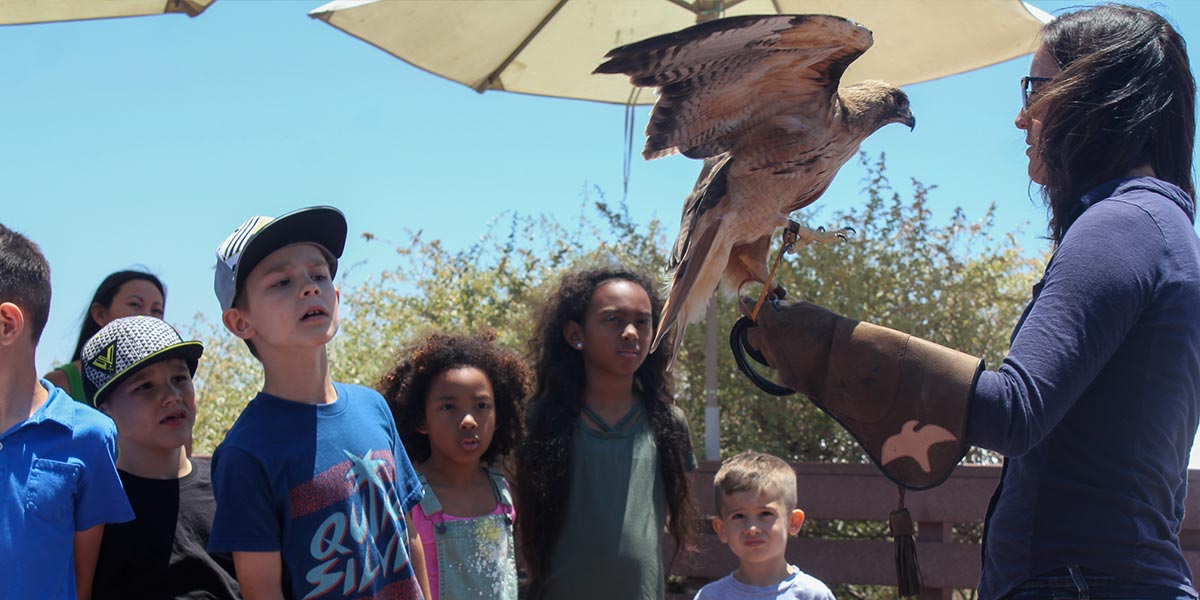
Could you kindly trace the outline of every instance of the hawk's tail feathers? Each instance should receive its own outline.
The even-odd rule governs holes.
[[[688,323],[687,315],[680,315],[682,303],[679,298],[672,298],[669,294],[667,300],[664,304],[662,316],[659,327],[656,333],[649,352],[654,353],[662,342],[670,337],[671,349],[668,364],[668,370],[672,367],[677,357],[682,344]]]
[[[708,219],[700,218],[687,231],[681,231],[680,236],[687,236],[686,250],[673,271],[669,290],[667,294],[653,348],[657,348],[670,329],[675,326],[673,347],[677,351],[681,345],[687,325],[698,320],[703,314],[709,298],[717,287],[728,260],[728,247],[717,240],[719,223]]]

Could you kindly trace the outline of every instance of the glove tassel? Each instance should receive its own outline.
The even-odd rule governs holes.
[[[895,556],[899,593],[900,597],[916,596],[920,593],[922,586],[922,579],[916,552],[915,529],[910,513],[904,505],[904,499],[905,489],[899,488],[899,494],[900,498],[898,508],[890,514],[889,519],[890,532],[895,542]]]

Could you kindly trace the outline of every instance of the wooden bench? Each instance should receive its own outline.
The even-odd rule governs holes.
[[[920,599],[950,599],[953,589],[974,589],[980,573],[980,544],[955,541],[955,524],[982,524],[989,500],[999,480],[1000,467],[963,465],[943,485],[923,492],[907,492],[905,503],[918,525],[918,555],[925,587]],[[798,477],[798,501],[808,520],[885,521],[897,504],[897,487],[880,474],[873,465],[814,463],[792,463]],[[889,540],[867,539],[822,539],[807,537],[789,539],[788,560],[828,584],[895,585],[893,543]],[[706,525],[697,537],[697,551],[678,558],[671,567],[672,575],[684,577],[694,585],[726,575],[737,567],[736,558]],[[1189,471],[1189,488],[1194,491],[1187,500],[1181,543],[1193,573],[1200,573],[1200,490],[1200,470]],[[692,494],[702,516],[715,513],[712,480],[720,463],[704,461],[692,475]],[[665,547],[667,561],[675,548],[668,535]],[[689,598],[691,594],[674,594],[672,598]]]

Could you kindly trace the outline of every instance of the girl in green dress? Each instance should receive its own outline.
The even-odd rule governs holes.
[[[589,599],[658,600],[666,595],[661,540],[665,528],[675,539],[677,548],[687,547],[695,509],[689,501],[687,472],[695,467],[686,420],[673,401],[667,369],[671,344],[663,343],[653,354],[649,351],[662,305],[649,278],[622,268],[589,270],[567,275],[541,308],[530,345],[535,372],[535,388],[527,418],[527,438],[517,451],[517,493],[525,517],[517,523],[529,576],[531,598],[543,600]]]

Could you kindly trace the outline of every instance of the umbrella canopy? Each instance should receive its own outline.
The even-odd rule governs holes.
[[[785,13],[833,14],[854,19],[875,32],[875,46],[852,65],[843,78],[844,84],[869,79],[884,79],[903,86],[994,64],[1033,51],[1037,33],[1049,15],[1018,0],[732,0],[492,0],[405,0],[336,0],[314,10],[309,14],[421,68],[479,91],[496,90],[624,104],[631,98],[631,86],[625,76],[590,75],[609,49],[681,28],[718,16],[717,5],[722,5],[724,16]],[[636,102],[646,104],[655,101],[651,94],[643,94]]]
[[[216,0],[2,0],[0,4],[0,25],[21,24],[150,15],[168,13],[184,13],[192,17],[197,16]]]

